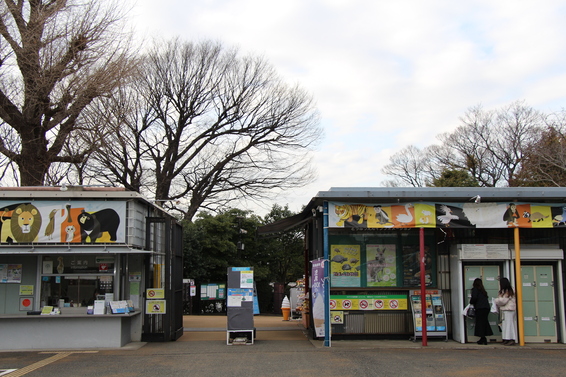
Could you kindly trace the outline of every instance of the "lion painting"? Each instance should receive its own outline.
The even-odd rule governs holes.
[[[30,203],[18,204],[10,213],[10,208],[5,208],[0,216],[0,220],[2,221],[2,229],[0,241],[10,243],[16,242],[21,243],[36,242],[41,227],[42,221],[41,215],[36,207]]]

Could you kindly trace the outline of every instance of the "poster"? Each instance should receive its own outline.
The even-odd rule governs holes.
[[[403,284],[407,287],[415,287],[421,285],[420,260],[420,246],[404,246],[403,249]],[[432,269],[433,265],[433,256],[429,246],[425,245],[424,249],[425,257],[425,286],[433,286],[433,273]]]
[[[242,271],[240,274],[240,287],[243,288],[254,288],[253,273],[253,271],[245,271],[247,272]]]
[[[227,307],[241,307],[243,302],[253,302],[253,289],[247,288],[228,288],[228,292]]]
[[[7,283],[7,264],[0,264],[0,283]]]
[[[367,270],[366,274],[367,278],[367,286],[397,286],[396,253],[396,245],[392,244],[388,245],[366,245],[366,260]]]
[[[11,283],[21,283],[22,275],[22,264],[7,264],[9,265],[4,265],[6,270],[5,272],[1,271],[1,266],[0,269],[0,277],[2,282]]]
[[[360,287],[361,285],[360,261],[361,255],[361,250],[360,245],[331,245],[331,251],[330,255],[331,261],[331,269],[330,273],[331,277],[331,285],[334,287]]]
[[[518,202],[464,203],[422,202],[371,204],[336,202],[330,202],[329,207],[329,228],[395,228],[400,229],[415,228],[547,228],[566,227],[566,212],[562,203],[522,203]]]
[[[126,201],[55,201],[49,200],[41,201],[11,201],[1,200],[0,205],[0,220],[0,243],[31,243],[35,242],[48,243],[125,243],[125,227]]]
[[[312,313],[316,336],[321,337],[325,337],[325,304],[324,281],[324,260],[319,259],[312,261],[312,285],[311,289],[312,299]]]

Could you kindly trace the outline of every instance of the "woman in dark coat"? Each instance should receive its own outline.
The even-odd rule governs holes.
[[[492,336],[493,332],[489,323],[488,318],[490,311],[490,306],[487,293],[480,278],[476,278],[473,283],[471,295],[470,304],[474,305],[476,313],[475,322],[475,328],[474,335],[480,338],[477,343],[480,344],[487,345],[487,341],[486,336]]]

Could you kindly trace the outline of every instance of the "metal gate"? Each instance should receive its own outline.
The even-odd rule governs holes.
[[[178,339],[183,333],[183,237],[182,226],[173,219],[160,217],[148,217],[146,229],[146,249],[156,251],[146,259],[145,288],[163,288],[165,293],[166,311],[161,314],[149,314],[145,310],[144,317],[142,341],[172,341]]]

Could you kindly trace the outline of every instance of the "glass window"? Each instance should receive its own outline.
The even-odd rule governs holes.
[[[420,241],[418,233],[409,231],[401,232],[381,232],[377,234],[373,231],[350,234],[339,231],[329,235],[331,287],[420,287]],[[425,286],[436,286],[436,266],[434,234],[430,233],[425,239]]]
[[[114,293],[114,285],[115,259],[114,255],[106,256],[76,254],[72,255],[50,255],[42,257],[41,292],[41,305],[62,306],[72,307],[93,305],[95,299],[104,299],[106,295]]]

